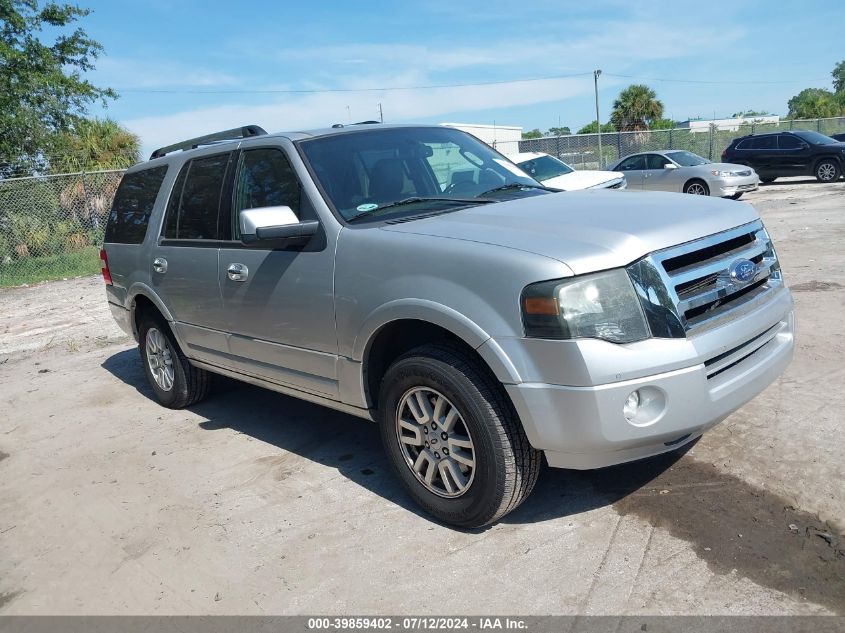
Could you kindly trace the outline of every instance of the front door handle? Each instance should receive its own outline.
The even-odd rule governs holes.
[[[152,268],[153,267],[154,272],[163,274],[167,272],[168,266],[167,260],[160,257],[158,257],[153,260]]]
[[[248,268],[246,265],[238,263],[230,263],[227,269],[228,278],[233,281],[240,281],[238,282],[246,281],[248,277]]]

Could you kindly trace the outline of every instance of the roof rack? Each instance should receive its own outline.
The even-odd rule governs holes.
[[[362,121],[348,124],[349,125],[364,125],[381,124],[381,121],[371,120]],[[341,123],[336,123],[330,126],[334,129],[344,128],[346,126]]]
[[[150,155],[150,160],[162,157],[169,153],[180,150],[185,150],[194,149],[203,145],[208,145],[217,142],[246,138],[268,134],[265,130],[259,126],[255,125],[248,125],[237,128],[222,131],[187,140],[168,146],[157,149]]]

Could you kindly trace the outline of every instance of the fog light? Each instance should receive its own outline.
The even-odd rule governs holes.
[[[636,390],[628,395],[623,407],[623,413],[626,419],[630,421],[635,418],[640,407],[641,400],[639,391]]]

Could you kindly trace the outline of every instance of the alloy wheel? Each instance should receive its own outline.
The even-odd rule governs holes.
[[[707,195],[707,192],[704,186],[699,183],[693,183],[687,187],[686,193],[696,195]]]
[[[830,163],[825,162],[825,163],[820,164],[817,170],[817,175],[820,180],[825,181],[829,181],[834,179],[836,173],[836,169],[834,165]]]
[[[441,497],[454,498],[463,495],[469,488],[473,481],[476,465],[475,447],[468,428],[461,413],[455,405],[439,392],[428,387],[416,387],[407,391],[399,401],[396,412],[396,433],[406,465],[420,482],[431,492]]]
[[[172,355],[168,341],[161,331],[153,327],[148,330],[146,336],[146,354],[148,366],[157,385],[164,391],[170,391],[173,386],[175,376]]]

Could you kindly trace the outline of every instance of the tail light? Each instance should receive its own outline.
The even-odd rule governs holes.
[[[725,161],[727,158],[727,149],[726,149],[722,151],[721,157],[722,161]]]
[[[100,259],[102,264],[101,269],[102,275],[104,280],[107,285],[113,285],[113,283],[109,268],[107,252],[102,248],[100,251]]]

